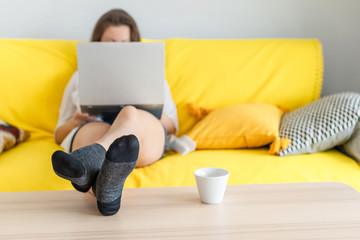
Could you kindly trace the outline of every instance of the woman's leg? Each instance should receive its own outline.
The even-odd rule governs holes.
[[[95,143],[107,150],[106,156],[97,176],[92,189],[97,199],[98,208],[101,213],[106,216],[115,214],[120,208],[123,186],[126,179],[136,166],[140,167],[148,165],[158,160],[163,154],[165,139],[165,131],[161,122],[148,112],[129,106],[123,108],[116,118],[114,122],[102,138]]]
[[[72,148],[73,151],[79,148],[95,143],[102,145],[107,150],[112,142],[116,139],[124,135],[128,135],[133,134],[139,139],[140,145],[138,161],[136,166],[141,167],[146,166],[160,159],[163,153],[165,141],[165,134],[163,126],[159,120],[147,111],[141,110],[131,106],[125,106],[120,112],[111,126],[109,124],[102,122],[91,122],[81,127],[74,138]]]
[[[131,106],[125,106],[120,112],[113,123],[103,137],[96,142],[103,146],[107,150],[114,140],[122,136],[132,134],[136,136],[140,144],[138,161],[136,166],[141,167],[146,166],[160,159],[163,153],[165,141],[165,132],[163,126],[159,120],[147,111],[141,110]]]
[[[72,145],[72,151],[76,151],[75,150],[94,143],[104,136],[109,129],[110,128],[110,124],[103,122],[98,122],[94,121],[96,122],[91,122],[87,123],[80,128],[76,134],[73,140]]]
[[[87,192],[91,186],[100,169],[105,158],[105,154],[111,144],[117,139],[126,135],[134,135],[139,143],[138,151],[138,156],[136,166],[141,167],[146,166],[160,159],[163,153],[165,140],[165,131],[160,121],[151,114],[145,111],[136,109],[135,107],[127,106],[122,109],[111,126],[105,123],[97,122],[89,123],[80,128],[74,139],[73,146],[74,151],[70,154],[59,151],[55,152],[52,157],[52,161],[54,170],[60,177],[70,180],[75,188],[82,192]]]

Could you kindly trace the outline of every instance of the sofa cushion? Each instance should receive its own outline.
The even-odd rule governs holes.
[[[349,157],[334,149],[324,152],[292,156],[284,158],[269,154],[267,148],[260,148],[258,149],[237,149],[215,150],[197,150],[184,156],[177,154],[167,154],[166,157],[145,168],[136,168],[125,182],[125,187],[152,187],[175,186],[196,186],[194,174],[193,173],[196,169],[204,167],[215,167],[227,169],[230,173],[228,184],[245,184],[268,183],[305,182],[316,182],[333,181],[348,184],[360,191],[360,185],[359,174],[360,168],[359,164]]]
[[[16,147],[4,152],[0,156],[0,164],[1,162],[0,171],[0,192],[13,191],[32,191],[55,190],[62,190],[73,189],[71,183],[57,176],[52,169],[51,156],[54,151],[62,149],[57,145],[51,137],[35,140],[29,139]]]
[[[178,109],[179,125],[179,137],[194,128],[196,121],[189,113],[187,106],[189,102],[212,108],[217,108],[249,102],[262,102],[292,110],[305,105],[319,98],[322,81],[322,57],[321,46],[318,40],[310,39],[270,39],[220,40],[165,39],[166,75],[173,97]]]
[[[212,111],[195,125],[187,134],[196,144],[196,149],[212,149],[245,148],[254,148],[266,145],[272,142],[278,135],[280,121],[283,111],[276,107],[265,103],[243,103],[245,104],[234,105],[221,108]]]
[[[0,119],[0,153],[11,148],[24,141],[29,137],[29,133],[20,128],[18,128],[9,124],[5,122]]]
[[[350,138],[353,133],[360,116],[360,93],[340,93],[324,97],[292,112],[285,113],[280,124],[280,138],[287,138],[291,140],[290,145],[285,149],[279,152],[279,156],[284,156],[324,151],[338,145],[342,144]]]
[[[359,171],[360,167],[354,160],[336,150],[332,150],[320,153],[291,156],[284,158],[268,154],[268,148],[258,149],[214,150],[197,150],[184,156],[179,154],[168,154],[162,159],[149,166],[142,168],[137,168],[130,174],[125,183],[125,188],[143,187],[186,186],[196,186],[195,179],[193,173],[196,169],[203,167],[215,167],[224,168],[230,171],[230,176],[228,184],[244,184],[267,183],[335,181],[348,184],[360,191]],[[50,157],[53,152],[61,148],[53,142],[53,139],[46,138],[38,140],[26,141],[15,148],[6,151],[0,155],[0,191],[32,191],[55,190],[73,190],[71,183],[57,176],[53,171]]]
[[[31,138],[36,139],[41,138],[45,135],[52,136],[57,122],[62,95],[66,85],[76,68],[76,41],[50,40],[26,40],[0,39],[0,63],[1,67],[0,90],[0,102],[5,103],[0,105],[0,119],[31,132]]]

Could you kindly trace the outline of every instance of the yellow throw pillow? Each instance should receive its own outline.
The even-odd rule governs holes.
[[[274,141],[279,135],[279,126],[283,111],[275,106],[263,103],[246,103],[244,104],[234,105],[217,109],[212,111],[195,125],[193,129],[186,134],[197,143],[197,149],[213,149],[246,148],[254,148],[264,146]]]

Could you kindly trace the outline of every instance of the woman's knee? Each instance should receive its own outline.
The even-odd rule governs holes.
[[[139,121],[139,115],[138,111],[139,111],[136,107],[129,105],[124,107],[123,107],[119,113],[117,117],[123,121],[129,120],[130,121]]]

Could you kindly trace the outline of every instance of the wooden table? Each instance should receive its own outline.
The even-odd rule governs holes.
[[[88,194],[82,194],[75,191],[21,192],[0,193],[0,239],[129,239],[277,239],[342,239],[360,239],[360,194],[349,186],[338,183],[292,183],[283,184],[228,185],[223,203],[216,205],[207,205],[200,202],[196,187],[147,188],[125,189],[123,193],[122,207],[115,216],[105,217],[99,214],[96,205],[95,198]]]

